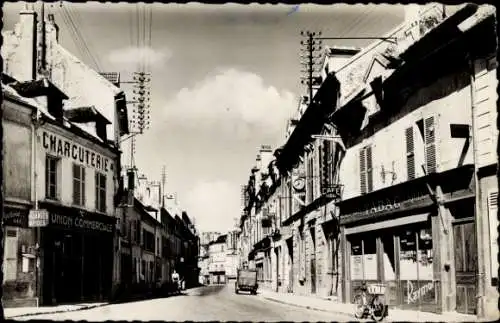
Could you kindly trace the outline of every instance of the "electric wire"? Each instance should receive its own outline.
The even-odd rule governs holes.
[[[81,17],[78,11],[71,9],[73,8],[67,7],[70,17],[73,13],[75,18],[74,21],[75,21],[75,25],[84,44],[86,44],[90,55],[91,55],[97,64],[98,70],[101,70],[101,63],[97,55],[94,55],[95,52],[91,42],[85,40],[86,38],[84,33],[83,35],[83,25],[84,25],[81,21]]]
[[[61,6],[62,11],[61,12],[61,16],[66,18],[65,21],[75,43],[78,42],[78,48],[88,59],[95,67],[98,70],[100,70],[100,65],[85,42],[85,40],[79,30],[80,28],[75,23],[73,18],[67,7],[68,6]]]

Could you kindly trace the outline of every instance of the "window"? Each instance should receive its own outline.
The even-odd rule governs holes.
[[[85,204],[85,168],[82,166],[75,164],[73,164],[73,204],[80,206],[84,206]]]
[[[425,280],[423,281],[433,280],[433,268],[432,264],[433,260],[432,233],[430,228],[424,228],[420,229],[411,229],[403,231],[400,235],[400,276],[401,280]]]
[[[314,199],[314,188],[315,180],[314,182],[315,177],[314,170],[314,159],[313,157],[314,151],[308,154],[307,159],[307,186],[306,190],[307,196],[307,203],[311,203]]]
[[[369,193],[373,191],[373,180],[372,157],[372,147],[368,146],[360,149],[360,188],[361,194]]]
[[[53,200],[56,200],[58,195],[57,188],[57,168],[59,159],[51,156],[47,156],[46,159],[46,198]]]
[[[351,249],[350,263],[351,271],[351,280],[377,280],[378,270],[376,248],[376,239],[372,236],[356,236],[350,239]]]
[[[97,211],[105,213],[106,211],[106,175],[103,174],[99,172],[95,173],[96,196],[96,209]]]

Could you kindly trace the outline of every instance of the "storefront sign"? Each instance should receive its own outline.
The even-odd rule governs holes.
[[[432,281],[429,282],[419,288],[415,290],[415,288],[412,282],[408,280],[407,283],[407,303],[410,304],[417,302],[418,300],[422,298],[428,293],[434,289],[434,282]]]
[[[82,163],[89,167],[91,167],[101,171],[107,172],[113,169],[112,161],[108,158],[82,146],[44,130],[42,132],[42,146],[48,151],[58,156],[74,159],[74,161]]]
[[[72,229],[89,230],[95,231],[112,233],[114,228],[114,224],[105,223],[100,221],[94,220],[86,219],[82,217],[75,217],[53,213],[50,213],[50,226],[56,226],[63,227],[68,229]]]
[[[28,226],[31,227],[44,227],[48,225],[49,221],[49,214],[47,210],[30,210],[28,218]]]
[[[28,216],[28,211],[26,210],[9,209],[5,209],[5,211],[3,217],[3,225],[7,226],[26,227],[28,226],[27,220]]]
[[[340,211],[346,215],[355,216],[365,216],[378,214],[403,210],[409,207],[413,204],[420,203],[429,199],[428,192],[407,192],[401,196],[395,196],[389,199],[384,199],[376,201],[365,203],[361,205],[354,205],[352,206],[360,211],[349,212],[348,210]],[[341,209],[343,208],[341,205]]]

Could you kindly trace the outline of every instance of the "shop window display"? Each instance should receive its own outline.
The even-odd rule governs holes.
[[[354,280],[377,280],[378,278],[377,266],[376,245],[376,241],[374,237],[359,237],[351,240],[351,257],[350,255],[351,279]]]
[[[400,279],[402,284],[403,296],[403,304],[410,306],[420,306],[424,304],[436,304],[436,300],[435,283],[433,279],[433,255],[432,236],[430,228],[423,228],[419,229],[412,229],[404,230],[400,235]]]

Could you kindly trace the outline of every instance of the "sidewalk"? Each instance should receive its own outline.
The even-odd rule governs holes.
[[[286,293],[278,293],[267,290],[258,290],[259,296],[269,300],[289,305],[306,308],[314,310],[329,312],[336,314],[351,315],[355,321],[356,320],[354,316],[355,306],[354,304],[346,304],[319,297],[307,296],[303,296]],[[436,313],[423,312],[408,310],[404,310],[389,308],[389,314],[386,320],[389,321],[403,321],[426,322],[432,321],[445,322],[474,322],[478,321],[477,316],[457,313],[435,314]]]
[[[51,314],[67,312],[84,310],[102,306],[109,304],[107,303],[80,303],[82,304],[62,305],[54,306],[32,307],[4,308],[4,314],[6,319],[10,319],[18,317],[29,316],[43,314]]]

